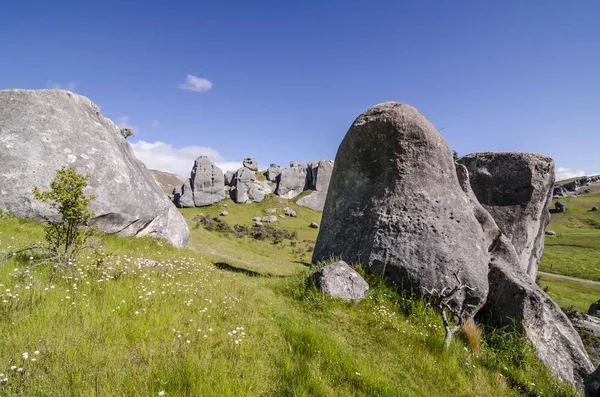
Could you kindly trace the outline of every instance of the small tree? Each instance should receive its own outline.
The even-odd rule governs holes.
[[[445,335],[444,347],[448,348],[450,345],[454,334],[459,331],[467,319],[463,311],[462,307],[458,308],[451,304],[451,303],[461,291],[465,290],[474,291],[474,288],[464,284],[460,279],[459,276],[461,269],[453,273],[457,283],[453,288],[448,286],[439,291],[436,289],[429,290],[425,289],[432,300],[435,307],[440,313],[444,327]],[[448,313],[451,314],[456,324],[451,325],[448,317]]]
[[[120,131],[122,135],[125,139],[134,135],[131,129],[129,128],[120,128]]]
[[[51,260],[58,265],[67,265],[76,258],[80,251],[86,247],[86,243],[94,231],[94,227],[87,227],[95,217],[95,213],[87,208],[94,196],[85,194],[84,190],[87,186],[89,176],[78,174],[72,167],[63,167],[58,170],[50,185],[51,190],[43,193],[36,187],[33,191],[33,197],[46,203],[59,212],[59,220],[53,220],[47,219],[48,223],[45,229],[45,237],[47,248],[51,255]]]

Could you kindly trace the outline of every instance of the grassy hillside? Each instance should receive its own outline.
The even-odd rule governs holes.
[[[551,221],[547,229],[557,232],[556,237],[546,237],[544,254],[540,266],[540,270],[553,273],[566,275],[574,277],[600,281],[600,211],[591,211],[592,206],[600,206],[600,182],[590,185],[591,193],[572,198],[567,198],[558,200],[568,205],[566,212],[552,215]]]
[[[157,240],[103,237],[107,260],[99,264],[85,256],[73,266],[73,271],[50,280],[48,269],[40,268],[22,275],[29,262],[29,256],[15,257],[0,265],[0,372],[8,380],[0,385],[1,396],[127,395],[208,396],[390,396],[405,395],[516,396],[520,395],[571,396],[573,391],[555,382],[535,358],[523,338],[484,331],[481,350],[458,337],[449,351],[442,350],[443,334],[440,317],[421,301],[401,298],[375,279],[369,279],[372,287],[366,299],[354,305],[327,299],[305,282],[312,270],[307,264],[317,231],[307,228],[310,222],[319,220],[319,213],[295,207],[299,217],[282,219],[277,223],[298,232],[298,240],[273,243],[205,229],[191,221],[198,213],[217,214],[224,209],[221,204],[208,208],[183,210],[192,232],[189,248],[177,250]],[[41,239],[43,232],[40,224],[0,215],[0,251],[7,252]],[[268,208],[280,208],[288,204],[271,197],[266,203],[247,205],[227,204],[228,222],[250,224],[252,216],[260,216]]]

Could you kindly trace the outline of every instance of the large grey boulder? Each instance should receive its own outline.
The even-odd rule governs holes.
[[[261,202],[268,194],[272,193],[272,191],[268,181],[257,181],[255,172],[246,167],[241,167],[235,174],[232,183],[231,198],[237,203],[244,203]]]
[[[276,182],[277,181],[277,177],[280,175],[281,171],[281,167],[276,164],[270,164],[270,165],[265,174],[268,181],[272,182]]]
[[[349,265],[343,261],[338,261],[320,269],[313,275],[317,288],[325,294],[347,301],[356,301],[362,299],[369,288],[367,282],[353,269]]]
[[[323,211],[326,197],[330,182],[334,164],[334,162],[329,160],[322,160],[317,163],[309,164],[308,170],[310,170],[310,186],[314,191],[298,200],[296,204],[318,211]]]
[[[90,206],[97,216],[98,226],[105,232],[128,236],[147,236],[160,237],[179,247],[187,245],[189,230],[183,217],[157,184],[145,166],[136,158],[130,145],[123,137],[115,124],[102,116],[97,105],[87,98],[64,90],[1,90],[0,95],[0,209],[9,211],[19,216],[42,220],[45,216],[56,219],[57,215],[51,208],[31,197],[33,188],[48,189],[57,169],[63,166],[71,166],[81,173],[90,174],[87,192],[96,195]]]
[[[243,161],[243,167],[245,167],[254,172],[258,171],[258,164],[255,158],[253,157],[248,157],[250,158],[245,158]]]
[[[184,184],[175,187],[173,191],[173,200],[175,204],[178,208],[188,208],[195,207],[193,191],[192,190],[190,180],[189,182],[189,178]]]
[[[275,194],[283,198],[292,199],[304,191],[306,184],[306,179],[307,173],[306,168],[301,164],[293,163],[292,167],[282,169],[280,174],[277,179],[277,187]]]
[[[235,173],[231,171],[227,171],[224,175],[224,180],[225,186],[231,186]]]
[[[478,200],[491,215],[502,232],[510,238],[519,258],[519,263],[523,271],[535,278],[544,247],[544,231],[550,219],[549,209],[552,198],[554,179],[554,161],[550,158],[537,154],[509,152],[486,152],[467,155],[457,161],[467,168],[472,189]]]
[[[492,259],[490,263],[489,282],[490,288],[487,301],[480,315],[486,318],[486,322],[499,328],[514,329],[523,333],[532,345],[538,358],[546,365],[557,378],[583,391],[584,378],[594,369],[580,337],[567,317],[562,311],[535,283],[525,272],[515,265],[520,259],[511,242],[506,236],[501,236],[493,247]]]
[[[465,317],[473,316],[485,303],[488,290],[487,278],[489,257],[486,237],[459,183],[451,151],[444,140],[432,124],[414,108],[405,104],[387,102],[369,109],[355,120],[338,149],[312,262],[337,256],[349,263],[361,263],[373,272],[382,274],[398,286],[424,292],[455,287],[455,277],[458,273],[463,284],[470,287],[461,290],[452,302],[453,309]]]
[[[191,181],[193,192],[195,207],[207,206],[226,199],[225,190],[224,175],[221,169],[211,162],[207,156],[201,156],[196,159],[191,172]]]

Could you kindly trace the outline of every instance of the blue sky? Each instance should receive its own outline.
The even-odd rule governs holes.
[[[459,155],[477,151],[533,151],[554,157],[562,176],[600,172],[600,1],[487,0],[361,1],[346,0],[288,1],[35,1],[3,2],[0,14],[0,88],[68,88],[88,97],[101,106],[103,114],[119,124],[133,126],[137,136],[131,140],[139,156],[150,167],[188,174],[195,156],[206,153],[225,168],[236,166],[246,156],[256,156],[262,168],[271,163],[331,159],[353,119],[372,105],[391,100],[413,104],[432,121]]]

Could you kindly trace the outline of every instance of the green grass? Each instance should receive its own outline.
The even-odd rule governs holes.
[[[560,306],[564,308],[571,307],[581,312],[586,313],[590,305],[600,299],[600,286],[569,280],[561,279],[550,276],[541,275],[539,283],[540,287],[548,289],[548,295]]]
[[[544,253],[540,265],[540,270],[547,272],[600,281],[600,213],[596,211],[590,211],[591,207],[600,205],[600,183],[595,183],[590,186],[592,193],[581,195],[577,197],[556,200],[552,202],[560,201],[566,203],[568,207],[566,213],[552,214],[551,221],[547,228],[556,232],[556,237],[546,237]]]
[[[485,332],[482,353],[471,353],[459,337],[448,351],[442,350],[443,334],[440,317],[422,301],[400,297],[375,278],[368,278],[372,287],[367,298],[353,305],[325,297],[305,282],[310,272],[296,248],[206,231],[191,224],[190,248],[177,250],[162,241],[105,236],[105,249],[110,255],[101,267],[84,257],[69,272],[49,281],[49,269],[39,268],[21,277],[21,271],[28,266],[28,257],[12,258],[0,266],[0,370],[9,380],[0,386],[1,396],[156,395],[163,390],[167,396],[387,396],[405,395],[516,396],[520,395],[573,396],[575,392],[555,382],[520,336]],[[10,251],[41,239],[43,231],[38,223],[0,216],[0,251]],[[319,221],[318,213],[295,207],[299,218],[282,220],[281,224],[296,230],[313,243],[316,232],[308,228],[309,221]],[[266,208],[282,204],[272,200],[260,205],[228,205],[230,223],[248,222]],[[223,207],[183,210],[189,220],[198,212],[217,214]],[[138,265],[140,259],[156,261],[149,266]]]

